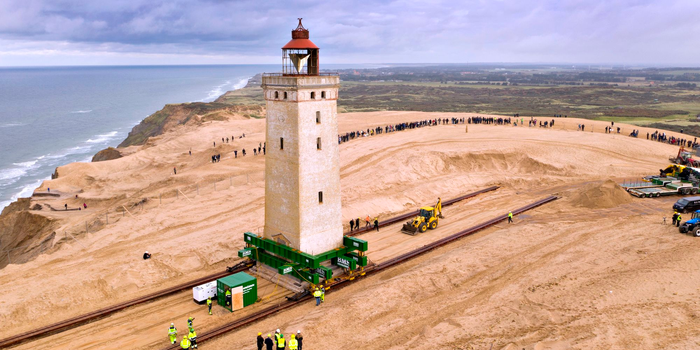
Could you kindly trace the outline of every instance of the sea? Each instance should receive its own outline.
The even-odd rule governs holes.
[[[50,178],[56,167],[73,162],[89,162],[95,153],[109,146],[117,146],[134,126],[147,116],[161,109],[165,104],[201,101],[206,102],[212,101],[227,91],[244,87],[249,79],[258,73],[280,71],[279,65],[222,65],[218,66],[124,66],[0,68],[0,210],[19,197],[29,197],[42,181]]]

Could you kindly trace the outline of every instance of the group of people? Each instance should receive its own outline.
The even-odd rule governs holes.
[[[227,137],[222,137],[221,140],[222,143],[229,143],[229,138]],[[242,135],[238,137],[240,139],[245,137],[245,133],[242,133]],[[235,136],[231,136],[230,141],[234,141],[236,137]],[[214,140],[213,144],[215,148],[216,146],[216,142]]]
[[[471,117],[467,119],[467,123],[470,124],[484,124],[503,125],[507,125],[511,123],[511,119],[510,117],[506,118],[501,117],[497,118],[493,117],[484,117],[479,116],[475,117]]]
[[[340,144],[352,140],[356,138],[373,136],[380,134],[419,128],[427,126],[446,125],[449,121],[453,124],[464,123],[464,118],[458,119],[453,117],[451,121],[445,117],[444,119],[432,119],[413,122],[406,122],[392,125],[380,126],[373,128],[369,128],[365,130],[359,130],[345,133],[344,135],[338,135],[338,143]]]
[[[659,131],[655,131],[655,132],[651,134],[647,133],[647,139],[650,140],[686,147],[694,149],[699,147],[700,145],[697,141],[696,136],[692,142],[688,139],[677,138],[673,136],[669,136],[664,132],[659,134]]]
[[[374,217],[373,221],[368,214],[365,219],[365,228],[371,228],[369,227],[376,229],[376,231],[379,231],[379,224],[378,217]],[[349,223],[350,227],[350,233],[354,230],[359,230],[360,228],[360,219],[359,217],[355,219],[350,219]]]
[[[187,335],[184,335],[180,343],[180,347],[183,349],[198,349],[197,340],[197,336],[196,332],[193,327],[194,317],[189,317],[187,321],[188,329]],[[168,330],[168,334],[169,338],[171,344],[177,344],[177,336],[178,332],[176,326],[172,323]]]
[[[274,336],[268,333],[266,338],[263,338],[261,331],[258,333],[256,341],[257,349],[262,350],[264,346],[266,350],[279,350],[286,349],[288,344],[290,350],[302,350],[303,344],[303,335],[299,329],[296,334],[291,334],[288,341],[285,337],[283,333],[281,333],[280,329],[277,329]]]
[[[681,222],[681,214],[680,214],[676,211],[674,211],[674,213],[672,217],[672,225],[674,225],[677,227],[679,227]],[[665,223],[665,219],[664,217],[664,221]]]

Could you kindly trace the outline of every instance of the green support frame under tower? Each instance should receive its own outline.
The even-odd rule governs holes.
[[[321,278],[326,279],[332,278],[332,270],[321,264],[329,260],[332,264],[351,271],[362,270],[368,263],[365,253],[368,249],[368,242],[352,237],[344,236],[343,246],[317,255],[308,254],[271,240],[260,237],[253,233],[247,232],[243,235],[247,247],[238,251],[238,256],[242,258],[248,258],[277,269],[278,273],[284,275],[288,274],[315,285],[319,283]]]

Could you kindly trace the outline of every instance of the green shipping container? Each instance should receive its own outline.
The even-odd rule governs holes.
[[[257,301],[257,279],[244,272],[240,272],[235,274],[221,278],[217,280],[217,303],[230,311],[233,311],[232,307],[241,302],[236,300],[235,294],[239,294],[242,293],[242,306],[238,305],[240,307],[244,307],[253,304]],[[229,288],[232,292],[232,298],[231,305],[227,305],[226,300],[226,292]]]

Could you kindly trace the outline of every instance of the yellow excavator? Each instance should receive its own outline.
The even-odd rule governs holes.
[[[421,233],[426,232],[428,228],[433,229],[437,228],[440,218],[444,218],[441,211],[441,200],[439,197],[436,205],[433,207],[428,206],[420,208],[419,214],[412,220],[403,225],[402,232],[411,235],[415,235],[419,232]]]

